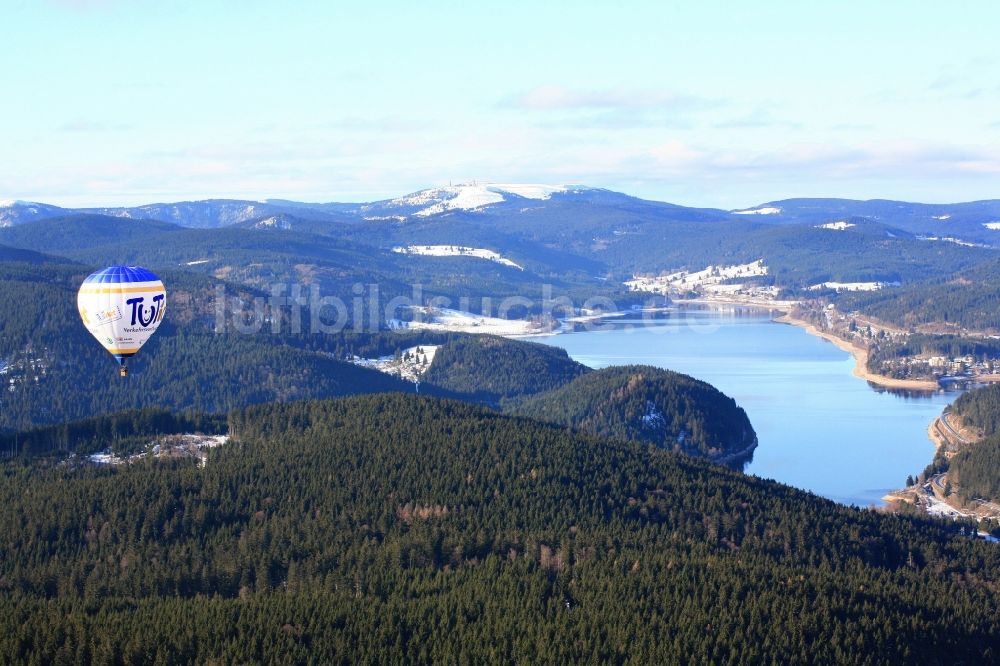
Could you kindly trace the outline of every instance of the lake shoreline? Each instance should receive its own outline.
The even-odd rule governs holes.
[[[867,369],[868,351],[858,347],[852,343],[831,333],[819,330],[814,324],[794,316],[785,308],[770,308],[774,312],[781,312],[779,316],[771,318],[773,322],[800,327],[811,335],[824,339],[838,348],[851,354],[856,362],[852,374],[873,384],[885,388],[910,390],[930,393],[940,391],[940,385],[934,380],[902,380],[872,373]],[[928,515],[934,512],[926,499],[922,503],[916,498],[912,488],[891,491],[881,498],[884,504],[880,509],[892,512],[899,511],[899,503],[908,503],[921,509]],[[936,452],[940,451],[943,443],[940,434],[935,431],[941,417],[937,417],[928,425],[927,438],[934,444]],[[751,307],[760,307],[756,304],[742,304]],[[713,304],[706,302],[697,302],[703,305]],[[728,303],[725,305],[739,305],[739,303]],[[944,504],[943,499],[937,501]]]
[[[781,314],[771,319],[775,322],[800,327],[810,334],[828,341],[840,349],[851,354],[855,358],[854,376],[884,388],[897,389],[924,392],[940,392],[941,387],[936,380],[898,379],[870,372],[867,367],[868,351],[853,344],[831,333],[822,331],[810,322],[793,316],[789,309],[799,303],[794,301],[778,301],[772,302],[756,300],[710,299],[695,298],[674,300],[673,305],[686,306],[692,305],[711,308],[726,307],[742,307],[748,309]],[[571,323],[588,323],[610,317],[620,317],[628,314],[627,310],[562,320]],[[563,326],[547,333],[553,335],[575,332]],[[545,336],[545,332],[525,335],[521,334],[516,337]],[[995,377],[1000,382],[1000,374]],[[657,309],[669,310],[669,307]]]
[[[874,383],[862,383],[850,372],[855,363],[845,363],[842,351],[854,352],[843,339],[835,350],[827,346],[801,322],[811,335],[802,335],[790,327],[775,327],[784,312],[795,309],[771,303],[686,299],[662,310],[678,312],[662,317],[611,319],[593,335],[590,327],[581,326],[570,335],[552,336],[536,340],[567,349],[571,357],[594,367],[626,363],[646,363],[688,374],[713,384],[747,410],[760,440],[743,469],[744,473],[772,478],[846,504],[885,506],[884,494],[908,474],[924,467],[934,449],[926,438],[928,424],[954,396],[942,391],[884,390]],[[843,446],[844,455],[830,457],[828,447],[814,455],[801,447],[801,430],[819,422],[831,424],[825,430],[838,433],[835,442],[822,433],[816,441]],[[881,416],[899,424],[878,441],[865,441],[870,429],[863,421]],[[845,458],[872,456],[871,468],[854,475]],[[789,391],[803,413],[790,413],[782,406]],[[662,327],[677,337],[656,336],[645,329]],[[895,451],[891,456],[881,455],[882,449]],[[926,449],[914,444],[926,441]],[[818,468],[817,458],[825,462]]]
[[[935,392],[941,390],[938,382],[931,380],[898,379],[870,372],[867,367],[868,351],[836,335],[819,330],[814,324],[795,317],[785,311],[781,316],[774,318],[775,322],[801,327],[807,332],[830,342],[840,349],[852,354],[855,360],[854,375],[871,383],[886,388],[902,389],[927,392]]]

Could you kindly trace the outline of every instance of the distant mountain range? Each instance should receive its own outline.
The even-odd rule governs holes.
[[[531,184],[492,184],[470,183],[422,190],[392,199],[359,203],[311,203],[277,199],[260,201],[221,199],[150,204],[130,207],[66,208],[42,203],[16,200],[0,200],[0,227],[79,213],[138,219],[155,219],[193,228],[216,228],[285,215],[314,220],[337,221],[364,220],[388,220],[403,221],[409,218],[426,218],[458,212],[495,212],[520,208],[552,199],[587,194],[586,199],[621,200],[635,200],[627,195],[593,188]]]
[[[326,289],[373,280],[397,290],[416,283],[432,285],[447,296],[524,294],[546,282],[590,296],[597,288],[620,294],[622,283],[635,276],[761,261],[769,268],[763,282],[794,292],[829,282],[911,284],[958,275],[978,285],[970,270],[988,273],[1000,248],[1000,200],[947,204],[927,204],[880,200],[788,199],[735,210],[690,207],[643,199],[605,189],[572,185],[469,183],[421,190],[397,198],[364,203],[313,203],[274,199],[259,201],[220,199],[123,207],[73,209],[27,201],[0,201],[0,246],[67,258],[93,266],[110,262],[136,262],[155,267],[179,267],[258,286],[281,280],[316,280]],[[475,256],[500,256],[509,264],[482,261]],[[432,247],[433,252],[398,252],[407,247]],[[461,257],[442,249],[469,248]]]
[[[140,264],[158,272],[180,298],[174,301],[174,336],[159,334],[155,345],[174,345],[170,364],[149,365],[149,373],[172,377],[168,394],[154,394],[177,408],[217,409],[255,401],[340,395],[344,385],[314,379],[343,366],[343,359],[380,340],[382,323],[404,313],[386,313],[382,306],[410,298],[492,316],[508,297],[518,302],[510,317],[545,319],[545,298],[568,299],[578,307],[597,297],[627,309],[656,299],[627,287],[636,275],[655,280],[677,272],[706,272],[706,267],[760,265],[752,284],[787,298],[827,298],[848,312],[860,310],[901,327],[932,325],[932,330],[966,329],[1000,334],[998,269],[1000,261],[1000,201],[945,205],[823,199],[776,201],[737,211],[695,208],[645,200],[604,189],[563,186],[470,184],[425,190],[394,199],[363,204],[220,200],[81,210],[24,202],[9,202],[0,207],[0,332],[0,358],[26,377],[38,358],[52,378],[39,386],[37,397],[18,404],[6,402],[0,415],[37,421],[96,413],[93,403],[54,408],[68,387],[90,387],[106,359],[75,321],[74,295],[80,281],[95,268],[119,263]],[[352,304],[344,319],[353,336],[291,335],[292,320],[273,338],[234,337],[233,341],[214,335],[219,310],[212,307],[219,289],[243,303],[274,292],[291,296],[292,285]],[[503,385],[512,372],[485,374],[497,381],[491,389],[482,379],[426,378],[453,393],[485,392],[481,399],[496,405],[509,397]],[[213,377],[227,363],[241,378],[205,397],[185,388],[194,377]],[[881,283],[892,287],[855,296],[830,289],[828,283]],[[300,367],[302,372],[285,382],[268,381],[270,367]],[[384,376],[362,376],[351,366],[352,381],[381,387]],[[128,406],[125,391],[104,403],[109,408]],[[75,359],[63,373],[57,359]],[[66,342],[66,329],[85,337]],[[517,362],[518,371],[532,373],[530,364]],[[395,351],[378,348],[371,358]],[[577,423],[569,414],[560,423]]]
[[[535,214],[540,210],[582,205],[670,215],[674,219],[744,220],[771,224],[824,223],[862,218],[916,233],[969,234],[992,245],[999,243],[1000,231],[1000,199],[948,204],[930,204],[885,200],[859,200],[828,198],[803,198],[771,201],[749,208],[733,210],[689,207],[641,199],[607,189],[567,185],[474,183],[426,189],[388,200],[359,203],[314,203],[275,199],[257,201],[225,199],[148,204],[130,207],[66,208],[43,203],[14,200],[0,201],[0,228],[26,222],[83,213],[170,222],[189,228],[212,228],[230,226],[253,221],[267,227],[267,218],[276,218],[271,224],[286,228],[288,217],[327,222],[386,221],[404,222],[461,215],[500,216]]]

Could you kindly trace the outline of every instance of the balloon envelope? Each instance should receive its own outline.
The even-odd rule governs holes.
[[[144,268],[136,266],[112,266],[96,272],[87,277],[81,286],[78,295],[78,308],[84,324],[90,332],[121,365],[126,358],[135,354],[156,330],[163,318],[166,303],[164,285],[155,274]]]

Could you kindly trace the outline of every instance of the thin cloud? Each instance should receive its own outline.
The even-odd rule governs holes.
[[[57,128],[59,132],[82,133],[94,133],[124,131],[131,129],[131,126],[124,124],[109,124],[102,122],[83,119],[79,119],[65,122]]]
[[[148,151],[142,156],[151,159],[174,159],[188,163],[196,163],[200,161],[224,163],[236,166],[253,163],[282,164],[286,165],[294,162],[325,159],[333,152],[343,153],[347,144],[343,143],[329,145],[319,142],[282,142],[224,143],[217,144],[189,145]]]
[[[537,127],[549,129],[600,130],[624,130],[658,128],[681,129],[689,129],[694,126],[693,114],[687,111],[678,111],[662,109],[629,109],[605,109],[547,117],[537,123]]]
[[[354,116],[350,116],[331,120],[322,125],[323,129],[358,131],[387,132],[402,132],[421,131],[441,126],[437,122],[427,119],[399,116],[388,116],[371,118]]]
[[[617,88],[593,90],[579,90],[557,85],[545,85],[507,97],[499,102],[499,108],[520,111],[532,111],[542,114],[534,124],[541,129],[612,130],[629,130],[645,128],[689,129],[702,121],[700,114],[727,106],[731,102],[721,98],[711,98],[662,90]]]
[[[871,123],[852,123],[848,122],[846,123],[838,123],[830,126],[830,129],[836,131],[849,131],[870,130],[875,129],[875,125]]]
[[[716,123],[714,127],[721,129],[766,129],[770,128],[791,129],[798,129],[802,128],[802,124],[800,123],[778,118],[768,111],[761,109],[756,109],[750,113],[734,118]]]
[[[87,11],[97,9],[102,9],[116,4],[120,0],[47,0],[48,4],[52,5],[59,8],[80,11]]]
[[[938,91],[939,95],[945,99],[974,100],[990,98],[1000,94],[1000,88],[993,88],[974,87],[970,88],[955,89]]]
[[[928,90],[937,92],[949,90],[960,83],[960,78],[950,71],[940,73],[928,86]]]
[[[289,140],[180,145],[165,142],[155,151],[126,151],[105,161],[87,152],[59,167],[46,164],[18,171],[17,182],[0,182],[14,197],[47,201],[77,196],[108,203],[124,197],[194,199],[246,193],[251,198],[284,198],[317,200],[364,199],[348,193],[413,191],[432,183],[476,177],[484,180],[583,183],[685,202],[699,200],[709,205],[741,204],[743,198],[767,200],[794,189],[819,193],[850,192],[899,198],[917,183],[948,183],[947,192],[975,192],[979,199],[1000,173],[1000,152],[996,142],[954,146],[879,140],[851,140],[804,142],[772,141],[754,148],[719,139],[709,133],[698,140],[682,132],[649,133],[559,132],[528,125],[499,126],[483,133],[476,126],[402,136],[398,134],[310,133]],[[555,114],[573,118],[605,111],[576,114]],[[639,192],[630,189],[632,183],[642,184]]]
[[[880,145],[857,147],[833,147],[828,145],[800,143],[784,147],[778,150],[754,154],[719,152],[710,153],[696,165],[706,171],[734,171],[746,174],[781,173],[800,178],[805,175],[818,179],[833,179],[867,177],[928,177],[961,174],[972,176],[1000,174],[1000,161],[994,152],[978,148],[947,146],[926,146],[904,143],[887,143]]]
[[[590,90],[577,90],[557,85],[545,85],[536,87],[503,100],[500,107],[530,110],[562,110],[665,109],[677,109],[692,110],[717,106],[721,103],[718,100],[668,91],[616,89]]]
[[[1000,95],[1000,85],[981,86],[985,74],[990,79],[994,79],[992,72],[995,67],[995,61],[991,58],[977,58],[961,65],[945,65],[927,86],[927,91],[946,99],[961,99],[972,100]]]
[[[639,179],[680,179],[693,185],[724,181],[741,182],[832,183],[870,179],[912,179],[962,176],[968,180],[990,178],[1000,173],[1000,160],[993,151],[976,148],[913,145],[902,143],[887,143],[880,145],[838,146],[803,142],[780,146],[768,151],[738,150],[672,140],[643,149],[599,150],[584,151],[577,155],[576,170],[586,165],[588,172],[597,174],[593,182],[624,182]]]

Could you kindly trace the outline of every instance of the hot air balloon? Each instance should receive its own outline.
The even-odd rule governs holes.
[[[156,330],[163,318],[166,303],[164,285],[156,275],[147,269],[136,266],[112,266],[93,273],[85,279],[78,293],[78,307],[83,323],[89,331],[120,364],[120,376],[124,377],[128,375],[126,360],[137,352]]]

